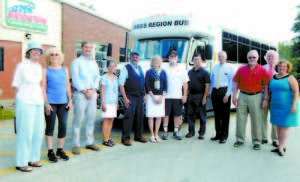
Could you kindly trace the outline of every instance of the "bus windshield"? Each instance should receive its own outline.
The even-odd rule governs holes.
[[[140,53],[140,60],[143,61],[151,59],[152,56],[157,55],[161,56],[162,57],[164,62],[168,62],[168,58],[167,56],[169,49],[175,49],[177,50],[178,58],[178,63],[186,63],[186,59],[188,46],[188,40],[182,39],[163,39],[159,40],[141,40],[137,42],[135,50]]]

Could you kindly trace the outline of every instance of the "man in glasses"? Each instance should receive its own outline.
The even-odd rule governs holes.
[[[268,84],[270,79],[266,70],[261,66],[257,63],[259,56],[257,50],[253,50],[247,53],[248,64],[239,68],[235,75],[233,79],[234,83],[233,96],[233,103],[237,108],[236,130],[236,134],[237,140],[233,147],[239,147],[244,145],[246,124],[247,124],[248,113],[250,113],[251,123],[251,131],[253,147],[254,150],[260,150],[260,146],[262,139],[262,108],[260,107],[266,108],[268,103],[267,93],[268,91]],[[240,90],[239,96],[237,100],[237,93],[238,89]]]

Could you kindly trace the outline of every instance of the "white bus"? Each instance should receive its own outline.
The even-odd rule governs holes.
[[[228,58],[227,62],[231,64],[236,68],[240,65],[248,62],[246,56],[249,51],[254,49],[257,50],[260,56],[259,60],[259,64],[267,64],[263,57],[268,49],[276,50],[276,47],[267,42],[258,40],[241,35],[237,33],[217,26],[213,26],[193,19],[191,16],[183,15],[172,15],[170,16],[157,16],[138,19],[133,22],[132,29],[129,35],[129,39],[128,48],[139,52],[140,56],[140,64],[144,72],[150,68],[150,60],[152,56],[159,55],[163,58],[164,64],[168,64],[167,54],[169,50],[175,48],[178,54],[178,62],[180,66],[184,67],[187,71],[191,69],[193,65],[192,58],[194,53],[197,52],[201,54],[203,62],[202,66],[210,72],[213,66],[217,61],[217,52],[223,50],[227,52]],[[207,107],[207,111],[212,111],[212,105],[210,100],[208,98]],[[121,99],[119,105],[119,114],[125,108]],[[127,56],[127,61],[118,64],[118,69],[129,61],[129,50]]]

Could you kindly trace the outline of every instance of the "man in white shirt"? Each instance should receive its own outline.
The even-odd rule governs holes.
[[[180,140],[182,139],[178,132],[178,130],[180,123],[180,117],[182,114],[183,104],[186,103],[187,99],[187,84],[188,78],[186,70],[184,68],[177,64],[178,56],[176,50],[170,50],[168,56],[170,64],[164,68],[166,72],[168,80],[167,79],[168,90],[165,96],[165,117],[163,123],[164,134],[162,136],[163,141],[168,139],[168,128],[169,116],[172,110],[173,110],[174,114],[174,131],[173,136],[176,140]],[[182,86],[184,88],[184,92],[182,95]]]
[[[209,93],[211,98],[215,116],[215,126],[216,136],[210,139],[214,141],[220,140],[219,141],[220,144],[226,143],[228,136],[230,116],[231,99],[231,95],[233,88],[233,83],[232,79],[234,74],[234,69],[228,64],[226,64],[227,54],[225,51],[220,51],[218,55],[219,64],[217,64],[213,67],[211,77],[211,87]]]
[[[275,71],[275,67],[277,60],[278,62],[278,54],[277,52],[273,50],[269,50],[264,57],[268,64],[267,64],[262,67],[266,68],[267,72],[269,74],[270,80],[277,72]],[[268,119],[269,107],[262,109],[262,144],[264,144],[268,143]],[[278,147],[278,145],[277,128],[276,126],[272,125],[272,126],[271,134],[272,144],[274,147]]]

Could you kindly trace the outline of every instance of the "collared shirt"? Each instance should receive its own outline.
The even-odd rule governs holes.
[[[215,86],[216,88],[216,83],[218,78],[218,74],[222,74],[221,75],[220,87],[227,87],[227,91],[225,95],[228,96],[230,96],[233,90],[233,83],[232,79],[234,75],[234,70],[232,66],[228,64],[224,63],[222,66],[222,72],[220,73],[218,73],[220,69],[221,64],[219,63],[213,67],[211,77],[211,85],[209,93],[210,95],[212,92],[212,90]]]
[[[76,59],[73,61],[71,66],[72,80],[73,86],[77,89],[75,90],[81,91],[87,89],[91,89],[93,88],[98,89],[99,87],[100,78],[99,69],[97,64],[95,60],[91,59],[88,59],[83,56],[80,56],[80,57]]]
[[[202,95],[205,91],[206,85],[207,84],[211,83],[210,76],[208,72],[208,71],[201,67],[197,70],[196,71],[194,66],[188,73],[189,79],[189,87],[190,93],[202,93]]]
[[[183,93],[182,94],[182,89],[183,85],[189,81],[188,74],[187,76],[187,71],[182,67],[179,64],[174,67],[172,67],[168,64],[163,67],[167,75],[167,82],[168,88],[165,98],[172,99],[182,99]]]
[[[267,64],[263,66],[266,70],[269,75],[270,79],[276,74],[278,73],[276,71],[275,68],[272,67],[271,69],[271,66],[268,64]],[[272,74],[270,74],[270,70],[272,69],[273,70]]]
[[[12,83],[12,87],[13,87],[17,88],[16,99],[19,99],[28,104],[42,105],[44,101],[43,94],[41,86],[42,76],[42,68],[40,64],[39,63],[35,63],[27,59],[25,59],[25,60],[19,63],[16,67],[13,78]]]
[[[263,87],[263,85],[265,85],[269,84],[270,79],[268,74],[266,70],[261,66],[257,64],[251,71],[248,65],[247,65],[240,67],[236,73],[233,79],[233,81],[239,84],[239,89],[244,92],[251,93],[262,91]]]
[[[120,71],[119,81],[119,85],[123,85],[124,87],[127,77],[128,79],[128,72],[125,66],[121,68]],[[129,65],[132,66],[132,67],[137,74],[139,75],[139,72],[138,67],[137,67],[133,64],[130,62]]]

